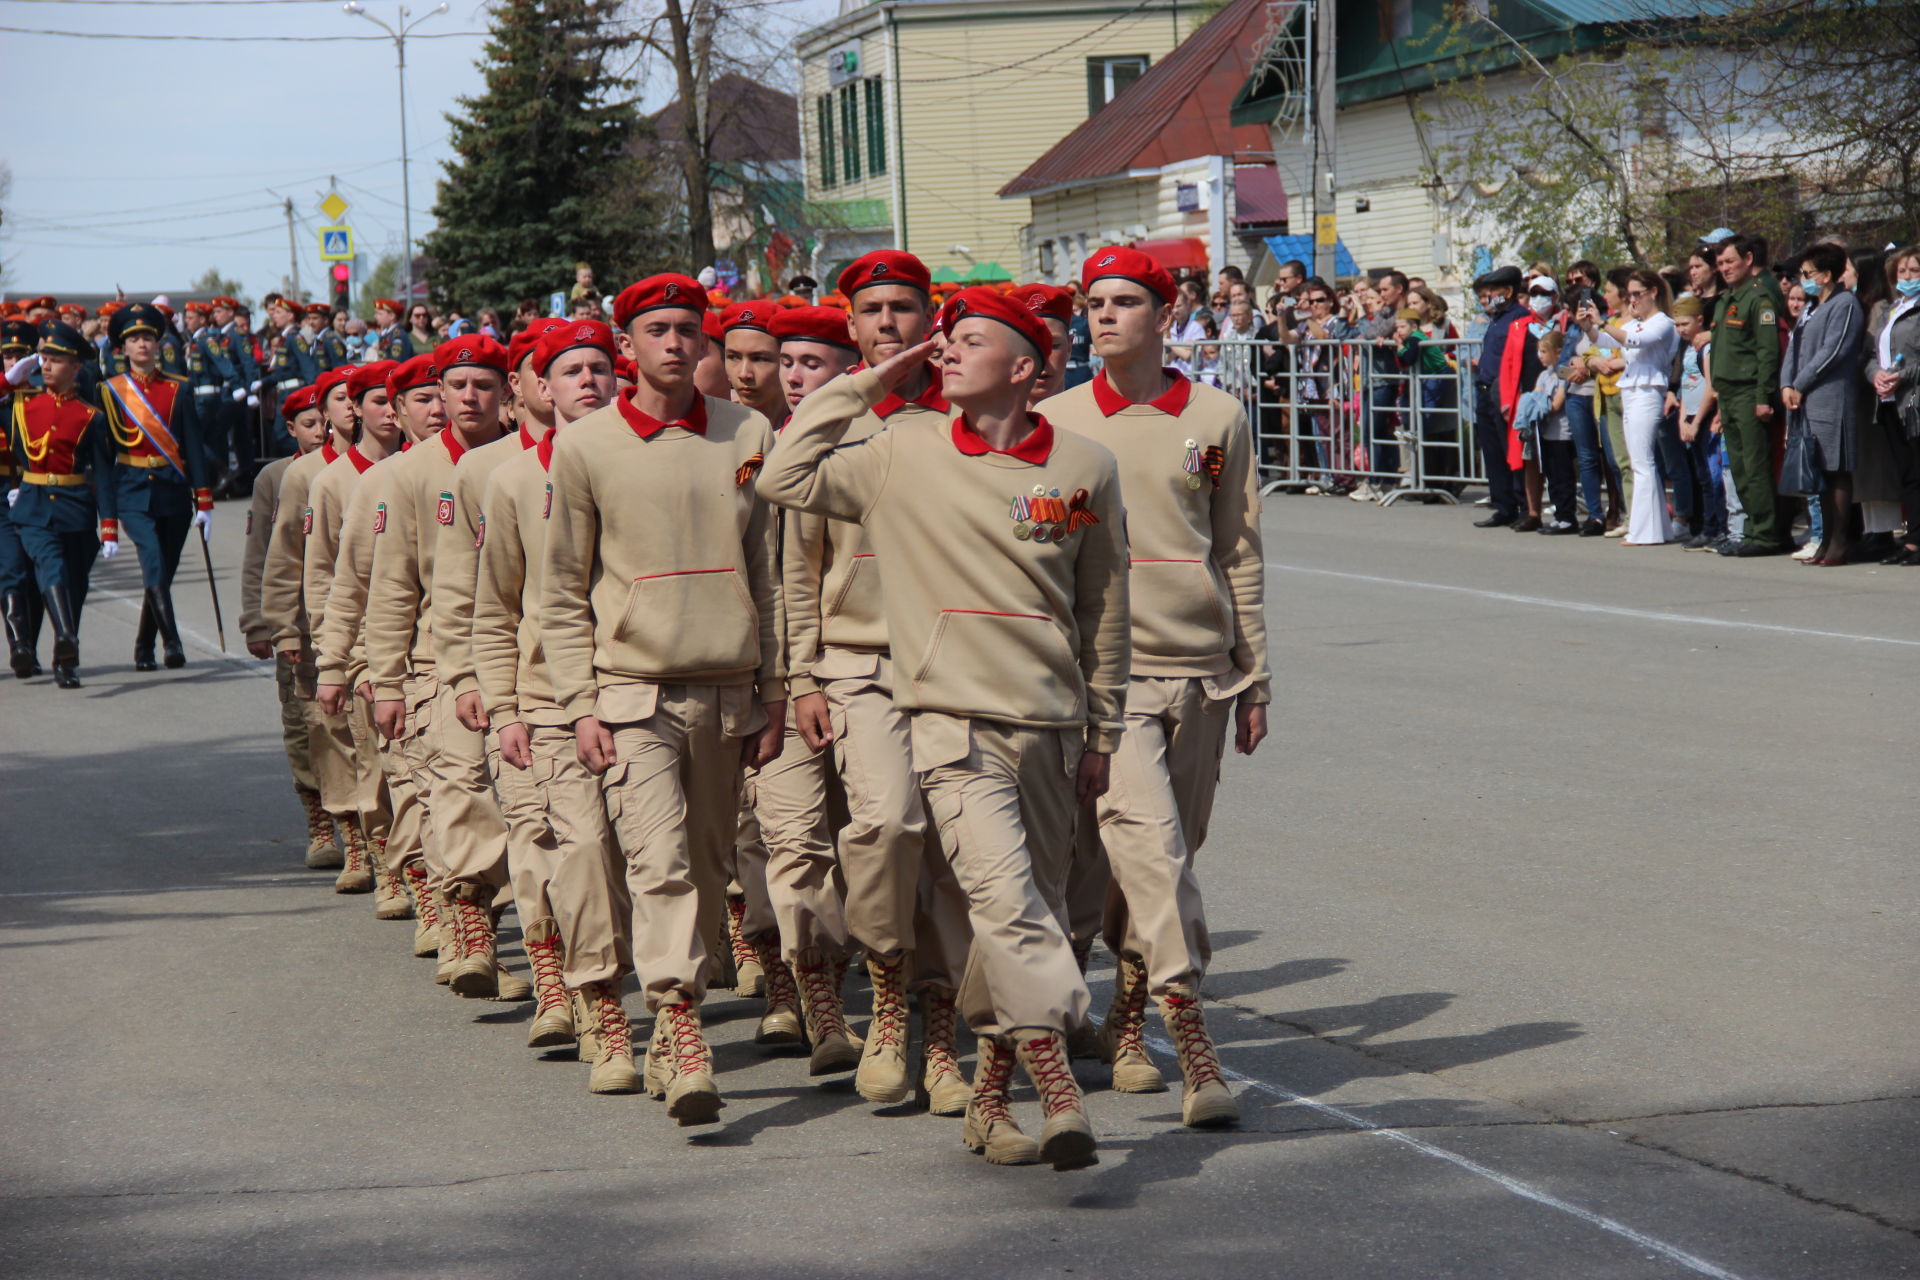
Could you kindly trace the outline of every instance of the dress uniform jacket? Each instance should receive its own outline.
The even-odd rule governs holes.
[[[19,494],[10,516],[43,590],[71,586],[76,610],[81,602],[101,534],[111,532],[117,537],[117,505],[110,437],[103,413],[79,396],[61,397],[42,390],[26,396],[15,392],[11,418],[13,453],[24,464]]]
[[[147,382],[130,372],[108,378],[101,389],[102,410],[116,451],[115,484],[119,514],[139,555],[144,585],[151,587],[171,584],[195,509],[212,509],[201,430],[193,397],[183,376],[160,372]]]

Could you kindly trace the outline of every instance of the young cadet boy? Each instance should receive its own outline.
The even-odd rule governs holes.
[[[862,525],[884,574],[886,635],[903,665],[892,696],[908,717],[911,752],[956,879],[969,897],[973,942],[959,996],[962,1012],[980,1038],[980,1058],[963,1141],[998,1164],[1048,1160],[1058,1170],[1095,1163],[1095,1141],[1067,1057],[1065,1033],[1086,1018],[1088,995],[1059,919],[1077,807],[1105,790],[1109,759],[1121,735],[1128,670],[1127,564],[1120,487],[1112,454],[1028,411],[1028,394],[1053,341],[1044,323],[991,289],[969,288],[957,293],[944,310],[943,392],[959,410],[949,425],[899,424],[850,444],[847,399],[871,408],[917,371],[934,344],[915,345],[814,393],[789,425],[759,483],[771,501]],[[1037,1148],[1013,1122],[1008,1084],[1016,1054],[1038,1090],[1047,1119]]]
[[[477,580],[470,640],[481,696],[498,741],[496,780],[509,831],[509,868],[535,981],[538,1007],[528,1038],[529,1048],[579,1042],[593,1093],[632,1093],[641,1089],[619,983],[632,966],[623,895],[617,893],[612,841],[599,782],[580,759],[541,650],[538,617],[542,567],[553,492],[548,471],[556,438],[548,433],[532,451],[520,451],[494,470],[483,495],[489,519]],[[538,344],[522,368],[523,395],[537,395],[551,407],[555,432],[613,402],[615,334],[603,321],[562,324]]]
[[[722,1105],[699,1015],[721,917],[725,852],[733,841],[741,768],[766,765],[779,749],[786,699],[777,633],[779,601],[773,511],[754,493],[754,477],[774,443],[771,428],[759,414],[699,392],[693,374],[707,347],[705,289],[689,276],[660,274],[628,287],[616,298],[615,317],[631,343],[640,381],[610,406],[572,424],[555,439],[550,472],[554,493],[538,615],[557,702],[572,725],[580,758],[602,778],[610,822],[626,862],[636,974],[656,1021],[644,1071],[646,1085],[681,1125],[712,1123]]]
[[[400,431],[387,397],[385,377],[398,366],[388,360],[353,366],[347,380],[348,401],[358,424],[354,442],[337,461],[323,469],[309,486],[308,507],[312,513],[305,544],[302,595],[307,604],[318,686],[320,671],[345,668],[346,653],[329,653],[327,613],[348,505],[364,474],[400,448]],[[377,888],[375,914],[381,918],[403,918],[410,913],[400,881],[388,863],[392,810],[370,708],[362,701],[323,697],[316,687],[316,698],[326,715],[345,715],[353,744],[356,779],[356,808],[370,847],[371,866],[336,882],[338,893],[363,893]],[[354,632],[336,629],[334,643],[349,649]]]
[[[330,712],[344,711],[349,695],[358,698],[371,725],[372,689],[366,669],[365,620],[375,539],[386,523],[397,465],[390,454],[385,465],[375,466],[356,484],[345,512],[323,627],[317,639],[317,701]],[[424,790],[408,762],[405,742],[388,739],[374,730],[391,815],[385,862],[399,877],[412,901],[416,925],[412,949],[416,956],[435,956],[443,940],[439,896],[428,889],[427,846],[431,841]],[[402,453],[437,434],[447,424],[439,393],[438,375],[429,352],[394,366],[386,376],[387,399],[402,432]]]
[[[1193,858],[1205,839],[1230,722],[1238,751],[1250,755],[1266,735],[1269,694],[1258,479],[1251,429],[1238,399],[1162,368],[1162,333],[1171,315],[1175,285],[1163,267],[1135,249],[1111,248],[1096,252],[1082,267],[1093,346],[1106,363],[1096,378],[1042,404],[1051,421],[1107,446],[1119,462],[1131,545],[1132,665],[1125,734],[1114,757],[1111,787],[1097,803],[1098,830],[1111,874],[1104,932],[1120,963],[1114,1000],[1103,1026],[1116,1090],[1148,1093],[1165,1088],[1143,1045],[1146,999],[1157,1000],[1184,1079],[1183,1122],[1200,1128],[1233,1124],[1238,1114],[1205,1024],[1199,992],[1211,951]]]
[[[272,637],[261,607],[263,573],[286,472],[297,459],[318,449],[328,433],[313,386],[303,386],[287,396],[280,407],[298,453],[269,462],[257,475],[245,522],[241,584],[241,609],[237,623],[249,653],[260,660],[274,658]],[[293,665],[276,661],[275,670],[283,745],[307,823],[306,866],[318,868],[342,865],[332,819],[323,806],[310,755],[310,739],[316,731],[318,713],[314,701],[296,696]]]
[[[429,891],[440,890],[448,904],[442,934],[451,934],[449,984],[455,994],[470,998],[518,998],[531,989],[516,981],[505,991],[495,945],[495,900],[506,883],[506,829],[488,772],[486,735],[457,716],[453,687],[439,678],[437,637],[432,633],[440,553],[451,545],[456,520],[455,471],[465,455],[501,438],[502,409],[507,393],[508,352],[490,337],[468,336],[443,342],[432,354],[449,423],[436,438],[396,459],[388,518],[375,539],[365,626],[369,677],[374,690],[376,727],[388,740],[408,740],[407,762],[426,792],[440,868],[429,867]]]
[[[926,1040],[921,1086],[939,1115],[964,1111],[967,1091],[953,1054],[954,998],[964,960],[964,926],[955,907],[946,926],[924,928],[923,887],[932,877],[928,864],[943,861],[908,748],[908,722],[896,704],[898,689],[876,560],[867,545],[869,534],[857,521],[827,519],[828,512],[801,511],[789,523],[783,576],[794,721],[806,744],[816,750],[832,742],[851,817],[838,840],[848,932],[865,951],[874,1000],[855,1088],[865,1099],[883,1105],[900,1104],[910,1093],[908,983],[920,994]],[[882,249],[848,265],[837,283],[852,305],[846,331],[870,367],[923,342],[932,324],[929,272],[914,255]],[[899,426],[945,427],[950,412],[937,372],[922,361],[902,376],[898,387],[869,403],[846,383],[829,383],[809,399],[805,413],[811,420],[826,412],[842,423],[841,441],[853,442]]]
[[[263,571],[261,611],[275,654],[292,673],[296,696],[312,704],[316,696],[317,671],[307,602],[304,598],[305,543],[312,526],[310,488],[317,477],[353,444],[355,425],[346,381],[352,369],[343,366],[324,372],[314,386],[317,403],[329,433],[318,448],[293,462],[283,473],[279,505]],[[340,863],[323,859],[319,866],[341,865],[340,881],[351,882],[366,871],[369,844],[358,817],[357,781],[350,728],[343,713],[329,714],[315,703],[311,719],[310,760],[318,782],[323,807],[340,832],[345,853]]]

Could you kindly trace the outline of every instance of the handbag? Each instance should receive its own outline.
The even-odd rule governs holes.
[[[1796,429],[1789,433],[1777,488],[1779,493],[1790,496],[1813,497],[1822,493],[1824,478],[1818,440],[1806,429],[1804,411],[1795,414]]]

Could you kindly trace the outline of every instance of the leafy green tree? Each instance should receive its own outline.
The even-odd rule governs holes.
[[[227,296],[250,306],[250,300],[243,294],[241,282],[223,276],[217,267],[210,267],[190,285],[191,291],[219,296]]]
[[[377,261],[359,287],[359,295],[355,302],[354,311],[361,318],[371,322],[373,318],[373,300],[380,297],[397,298],[402,287],[401,260],[397,254],[385,254]]]
[[[603,285],[617,285],[668,262],[670,249],[659,229],[663,215],[634,146],[643,126],[627,80],[612,68],[632,41],[617,21],[621,0],[504,0],[492,9],[492,31],[483,55],[484,89],[448,116],[454,157],[446,164],[434,207],[437,228],[423,240],[423,252],[432,259],[431,292],[438,305],[511,307],[519,300],[569,288],[577,261],[591,263]]]

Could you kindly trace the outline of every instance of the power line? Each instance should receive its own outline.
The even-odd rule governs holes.
[[[282,43],[359,42],[375,41],[391,43],[390,37],[382,35],[277,36],[221,36],[190,34],[145,34],[74,31],[0,26],[0,32],[18,34],[99,40],[159,41],[234,43],[277,42]],[[490,35],[484,31],[414,33],[408,39],[445,39]]]
[[[170,8],[187,5],[296,5],[331,4],[335,0],[7,0],[8,3],[39,3],[80,4],[111,7],[120,5],[166,7]]]

